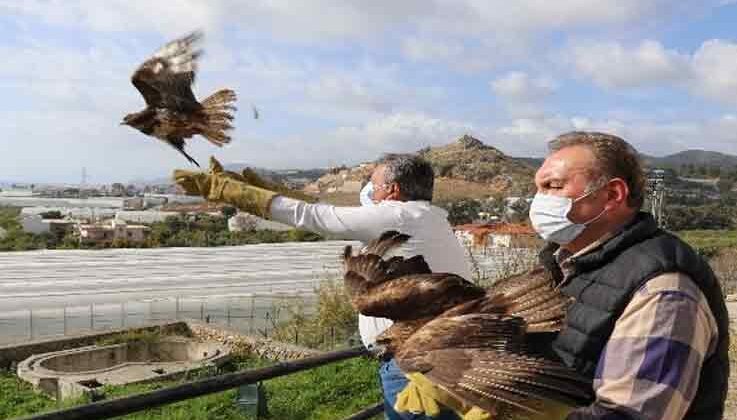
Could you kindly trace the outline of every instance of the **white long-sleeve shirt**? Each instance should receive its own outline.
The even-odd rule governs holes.
[[[271,219],[303,229],[344,239],[358,240],[364,243],[376,238],[386,230],[395,230],[410,235],[410,240],[391,254],[407,257],[422,255],[432,271],[456,274],[467,279],[471,279],[471,270],[462,246],[456,238],[448,221],[446,211],[425,201],[400,201],[386,200],[372,206],[352,207],[338,207],[321,203],[313,204],[280,196],[273,198],[270,208]],[[368,317],[359,314],[359,330],[363,344],[368,347],[374,344],[378,335],[392,325],[392,321],[382,318]]]

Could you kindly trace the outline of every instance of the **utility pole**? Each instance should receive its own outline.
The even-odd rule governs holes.
[[[647,185],[647,193],[650,203],[650,210],[659,227],[664,227],[665,223],[665,216],[664,211],[666,194],[665,171],[661,169],[655,169],[648,172]]]

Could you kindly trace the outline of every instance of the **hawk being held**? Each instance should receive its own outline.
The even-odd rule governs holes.
[[[354,307],[364,315],[388,318],[394,321],[393,325],[378,337],[377,344],[394,357],[403,373],[411,375],[420,374],[437,388],[464,404],[481,408],[496,418],[517,418],[525,413],[544,413],[554,405],[574,406],[585,403],[591,399],[591,382],[560,362],[535,343],[544,342],[548,333],[558,331],[562,326],[569,301],[555,286],[549,274],[542,269],[537,269],[499,281],[489,288],[482,288],[454,274],[432,272],[422,256],[382,258],[385,253],[407,241],[410,236],[394,231],[384,233],[355,256],[350,246],[344,249],[345,285]]]
[[[181,153],[193,164],[200,166],[184,149],[186,139],[198,134],[219,147],[231,141],[231,137],[225,133],[233,128],[231,124],[236,96],[233,90],[223,89],[216,92],[199,103],[191,90],[197,70],[197,60],[203,51],[194,48],[203,35],[199,32],[194,32],[182,38],[169,42],[143,63],[134,73],[131,80],[146,101],[146,108],[142,111],[126,115],[121,123],[137,129],[147,135],[152,136],[169,144]]]

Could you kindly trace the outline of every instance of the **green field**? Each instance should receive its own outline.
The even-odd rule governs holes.
[[[737,247],[737,230],[688,230],[676,232],[678,236],[695,248],[708,255],[714,253],[723,248]]]
[[[357,358],[274,379],[264,382],[268,409],[267,419],[341,419],[381,401],[377,372],[377,362],[366,358]],[[251,419],[248,415],[243,414],[235,404],[236,390],[230,390],[121,417],[122,419],[139,420],[210,420]],[[0,377],[0,419],[6,419],[34,414],[80,404],[86,401],[65,401],[60,404],[34,391],[32,387],[9,372],[1,372]],[[179,380],[103,388],[108,399],[157,389],[194,379],[190,377]],[[265,361],[239,356],[230,367],[233,371],[267,365]]]

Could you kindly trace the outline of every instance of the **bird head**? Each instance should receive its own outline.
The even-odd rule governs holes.
[[[127,114],[120,123],[120,125],[132,125],[132,123],[136,116],[136,114]]]

